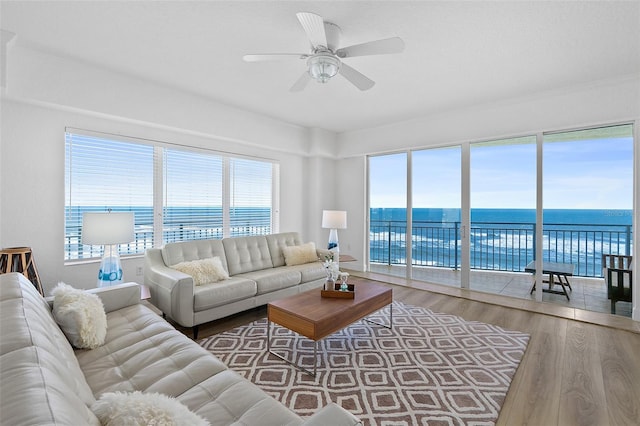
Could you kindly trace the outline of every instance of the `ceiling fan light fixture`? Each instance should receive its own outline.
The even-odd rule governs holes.
[[[308,71],[311,76],[317,81],[321,83],[326,83],[337,74],[340,68],[340,60],[329,53],[320,53],[312,56],[308,59],[307,64],[309,68]]]

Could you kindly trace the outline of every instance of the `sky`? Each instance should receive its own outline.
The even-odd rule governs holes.
[[[629,136],[598,137],[591,139],[572,138],[568,131],[565,137],[547,136],[543,145],[543,205],[545,209],[632,209],[633,197],[633,138]],[[536,209],[536,153],[535,136],[509,141],[509,144],[481,143],[471,145],[471,208],[513,208]],[[413,206],[421,208],[460,208],[460,179],[461,149],[457,147],[412,151],[413,189]],[[406,207],[406,176],[407,162],[405,153],[370,158],[371,207]]]

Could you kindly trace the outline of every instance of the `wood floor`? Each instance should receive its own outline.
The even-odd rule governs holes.
[[[386,284],[393,288],[395,300],[441,312],[457,315],[467,320],[474,320],[497,325],[504,328],[526,332],[531,335],[528,347],[511,385],[498,419],[497,425],[533,425],[550,426],[591,425],[595,426],[618,425],[640,425],[640,334],[633,332],[545,314],[466,299],[403,285]],[[266,309],[263,307],[200,326],[200,339],[266,316]],[[183,330],[190,337],[190,330]]]

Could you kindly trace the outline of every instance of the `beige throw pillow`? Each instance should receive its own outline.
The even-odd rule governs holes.
[[[218,282],[224,280],[229,279],[229,275],[223,266],[220,258],[216,256],[216,257],[198,260],[182,262],[172,266],[172,268],[189,275],[192,276],[195,285],[197,286],[208,283]]]
[[[316,251],[315,244],[312,242],[296,246],[291,246],[283,247],[282,249],[285,260],[286,265],[289,266],[298,265],[317,261],[318,257]]]
[[[64,283],[60,283],[52,291],[53,299],[53,314],[56,321],[71,344],[77,348],[87,348],[92,349],[101,346],[105,341],[107,329],[107,317],[101,299],[95,294],[88,293],[83,290],[74,288]]]

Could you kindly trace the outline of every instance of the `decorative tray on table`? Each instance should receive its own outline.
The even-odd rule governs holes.
[[[334,290],[330,290],[322,289],[321,292],[321,296],[328,298],[334,298],[353,299],[355,295],[355,286],[352,284],[347,284],[347,291],[340,290],[341,283],[334,283]]]

